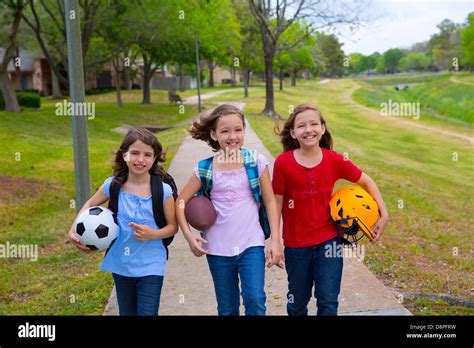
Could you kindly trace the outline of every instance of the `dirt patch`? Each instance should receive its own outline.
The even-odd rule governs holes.
[[[13,204],[22,203],[24,199],[38,194],[47,188],[48,184],[40,184],[32,182],[27,179],[23,177],[3,176],[0,175],[0,204]]]

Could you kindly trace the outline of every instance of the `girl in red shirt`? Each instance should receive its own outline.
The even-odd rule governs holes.
[[[329,203],[335,183],[338,179],[345,179],[359,184],[374,198],[379,207],[381,217],[373,227],[374,242],[380,239],[389,217],[381,195],[374,181],[348,160],[332,150],[332,139],[323,116],[316,106],[309,104],[301,104],[295,109],[286,122],[280,134],[285,151],[275,159],[272,186],[277,199],[278,211],[283,215],[283,236],[285,248],[284,253],[289,285],[287,311],[289,315],[307,315],[307,308],[314,282],[314,293],[317,300],[317,315],[337,315],[338,299],[342,275],[343,261],[341,253],[327,251],[331,248],[339,248],[341,243],[335,224],[331,217]]]

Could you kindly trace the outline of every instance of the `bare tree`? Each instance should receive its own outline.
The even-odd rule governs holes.
[[[54,75],[58,82],[68,86],[67,66],[67,42],[65,22],[65,13],[63,1],[57,0],[54,4],[53,1],[43,0],[36,1],[32,0],[27,0],[31,14],[23,13],[22,17],[27,25],[31,28],[35,35],[39,45]],[[87,62],[86,58],[94,31],[98,23],[98,12],[101,7],[105,7],[103,1],[83,0],[79,4],[83,12],[81,15],[81,39],[84,64],[84,75],[91,66],[106,63],[109,57],[92,62]],[[48,21],[52,27],[50,32],[45,27],[45,21]],[[63,74],[66,69],[66,76]]]
[[[13,85],[8,73],[8,65],[14,57],[17,50],[17,44],[16,40],[22,16],[22,13],[25,5],[23,0],[5,0],[0,2],[1,5],[7,6],[12,13],[12,20],[9,32],[7,38],[6,50],[5,50],[3,58],[0,64],[0,87],[1,87],[5,103],[5,110],[11,112],[20,112],[20,108]]]
[[[273,65],[275,54],[280,50],[285,50],[297,45],[309,35],[317,30],[330,27],[340,23],[356,23],[363,7],[363,1],[352,1],[350,6],[347,2],[335,0],[249,0],[249,4],[253,15],[259,26],[263,46],[263,50],[265,70],[266,92],[266,103],[262,114],[274,117],[279,117],[274,108],[273,69]],[[279,38],[296,20],[306,24],[306,30],[304,35],[288,46],[283,45],[279,45]]]

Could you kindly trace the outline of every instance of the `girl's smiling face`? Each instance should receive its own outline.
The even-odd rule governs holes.
[[[211,130],[211,138],[219,143],[220,149],[231,150],[238,150],[243,144],[245,131],[243,122],[239,115],[235,114],[230,114],[219,117],[216,126],[216,130]]]
[[[294,126],[290,132],[292,137],[298,141],[301,147],[306,147],[319,146],[319,142],[321,138],[325,132],[325,127],[322,123],[319,115],[313,110],[306,110],[296,115],[294,122]]]
[[[153,148],[139,140],[137,140],[129,146],[128,151],[124,155],[124,159],[129,169],[129,173],[133,173],[136,175],[141,175],[148,172],[151,168],[155,160],[155,156]]]

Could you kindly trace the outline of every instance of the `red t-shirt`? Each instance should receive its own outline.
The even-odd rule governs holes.
[[[272,184],[275,195],[282,195],[284,199],[282,212],[283,220],[283,237],[285,247],[298,248],[316,245],[331,239],[337,236],[337,231],[335,223],[331,217],[329,203],[335,183],[338,179],[345,179],[352,182],[358,182],[363,172],[350,161],[334,151],[322,148],[322,159],[319,164],[311,168],[304,167],[297,162],[294,156],[294,150],[282,153],[275,159]]]

